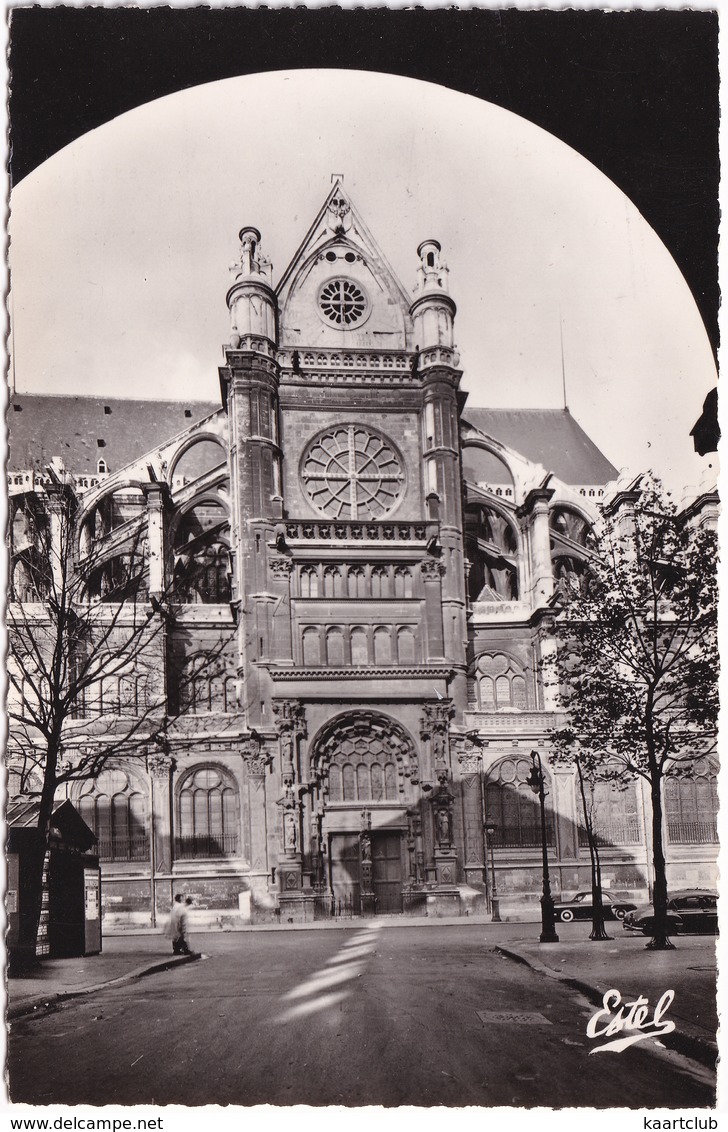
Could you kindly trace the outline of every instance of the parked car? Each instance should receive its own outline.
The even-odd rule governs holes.
[[[554,902],[555,918],[563,922],[570,922],[574,920],[592,920],[592,894],[591,890],[578,892],[569,900],[559,901]],[[628,911],[633,909],[637,906],[632,902],[622,900],[609,892],[602,889],[602,900],[605,919],[622,919]]]
[[[695,889],[679,892],[668,898],[667,909],[667,918],[668,934],[695,933],[718,934],[718,898],[716,893],[710,890]],[[641,906],[628,913],[623,920],[623,928],[627,931],[638,931],[650,936],[654,929],[654,909],[651,904]]]

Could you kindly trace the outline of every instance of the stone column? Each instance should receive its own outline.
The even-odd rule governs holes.
[[[373,885],[373,874],[371,840],[371,811],[366,809],[361,812],[360,855],[360,909],[362,915],[372,915],[376,912],[375,896]]]
[[[424,586],[425,599],[426,645],[428,659],[441,659],[444,655],[444,644],[442,598],[442,578],[446,569],[441,562],[434,558],[425,558],[420,564],[420,571]]]
[[[74,528],[72,517],[76,504],[76,500],[72,489],[65,481],[67,477],[65,472],[61,471],[64,481],[50,482],[45,485],[49,518],[50,565],[53,590],[59,598],[66,584],[66,577],[70,580],[71,574],[74,568],[75,556],[73,544]]]
[[[251,738],[241,745],[241,755],[244,762],[247,782],[250,858],[250,886],[254,906],[257,896],[265,905],[270,901],[268,885],[270,877],[267,850],[267,813],[265,777],[268,760],[260,740]],[[252,917],[255,921],[255,908],[251,907]]]
[[[283,557],[269,557],[270,586],[277,599],[272,616],[272,642],[270,646],[270,656],[276,660],[293,663],[290,591],[290,582],[293,566],[292,559]]]
[[[530,598],[534,608],[547,604],[554,593],[553,573],[551,559],[549,516],[549,502],[555,492],[551,489],[539,488],[529,492],[522,506],[518,508],[517,515],[522,522],[527,533],[530,552],[528,564],[530,583]]]
[[[152,927],[159,918],[167,915],[173,898],[172,886],[173,838],[174,823],[173,808],[172,776],[175,764],[170,754],[162,752],[147,755],[147,769],[151,779],[152,795],[151,837],[152,855]]]
[[[303,796],[307,787],[301,786],[298,750],[298,740],[305,732],[305,717],[303,708],[299,701],[285,700],[272,705],[278,726],[283,794],[277,804],[282,808],[282,848],[279,856],[278,873],[280,888],[281,921],[303,922],[314,918],[313,893],[308,889],[303,892],[304,831],[307,838],[306,850],[310,853],[310,822],[304,822]]]
[[[467,745],[464,753],[458,757],[461,774],[463,831],[464,835],[464,858],[463,862],[466,882],[480,886],[485,886],[487,864],[484,859],[483,821],[482,764],[482,756]]]
[[[431,796],[434,836],[434,857],[437,892],[428,898],[428,907],[433,915],[459,914],[459,895],[456,887],[457,873],[457,850],[454,842],[453,819],[453,808],[454,796],[448,787],[451,778],[450,761],[449,722],[455,709],[448,699],[424,705],[421,729],[421,738],[430,740],[431,768],[438,783]]]
[[[157,595],[163,594],[166,588],[165,521],[165,507],[169,492],[168,484],[161,482],[152,482],[141,486],[146,498],[149,584],[149,593]]]

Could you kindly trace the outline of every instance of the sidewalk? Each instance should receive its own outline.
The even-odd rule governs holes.
[[[104,938],[102,954],[84,957],[42,960],[32,974],[6,979],[7,1001],[7,1018],[11,1020],[50,1007],[55,1003],[86,994],[118,982],[124,982],[193,961],[200,956],[172,955],[170,941],[160,932],[150,933],[141,936]]]
[[[718,1023],[716,992],[717,941],[713,936],[686,935],[675,938],[675,950],[658,952],[647,950],[645,936],[625,933],[620,924],[608,924],[608,930],[613,939],[608,941],[589,941],[590,924],[557,924],[559,943],[543,944],[538,943],[539,925],[532,925],[533,940],[526,939],[522,924],[508,939],[497,940],[493,931],[492,946],[503,955],[579,990],[596,1006],[601,1006],[604,993],[613,988],[619,991],[623,1002],[634,1001],[640,994],[647,999],[652,1010],[666,990],[673,990],[676,994],[666,1016],[676,1023],[676,1030],[662,1039],[664,1044],[714,1069],[718,1055],[717,1035]]]

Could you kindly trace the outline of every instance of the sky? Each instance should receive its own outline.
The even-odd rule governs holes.
[[[12,375],[18,391],[215,400],[219,397],[217,370],[230,327],[225,298],[241,226],[253,223],[262,233],[262,248],[280,279],[329,191],[332,173],[343,173],[346,189],[408,293],[415,287],[418,243],[433,236],[441,243],[457,308],[455,334],[471,406],[560,408],[564,402],[613,464],[634,474],[651,467],[680,499],[684,487],[702,482],[716,456],[697,457],[689,433],[716,378],[713,356],[697,308],[673,259],[630,201],[602,173],[558,139],[506,110],[439,86],[397,76],[349,71],[296,71],[240,77],[193,88],[140,107],[83,136],[37,168],[12,192],[10,224]]]

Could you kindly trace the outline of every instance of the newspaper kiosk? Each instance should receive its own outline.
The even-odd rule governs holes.
[[[7,906],[8,924],[7,945],[11,962],[36,956],[67,957],[92,955],[101,952],[101,923],[100,872],[98,856],[91,852],[97,841],[96,836],[69,801],[61,802],[52,813],[50,843],[46,851],[38,825],[39,801],[22,796],[9,802],[7,809]],[[33,871],[39,861],[43,857],[43,884],[41,916],[37,936],[33,938],[33,893],[31,888]]]

